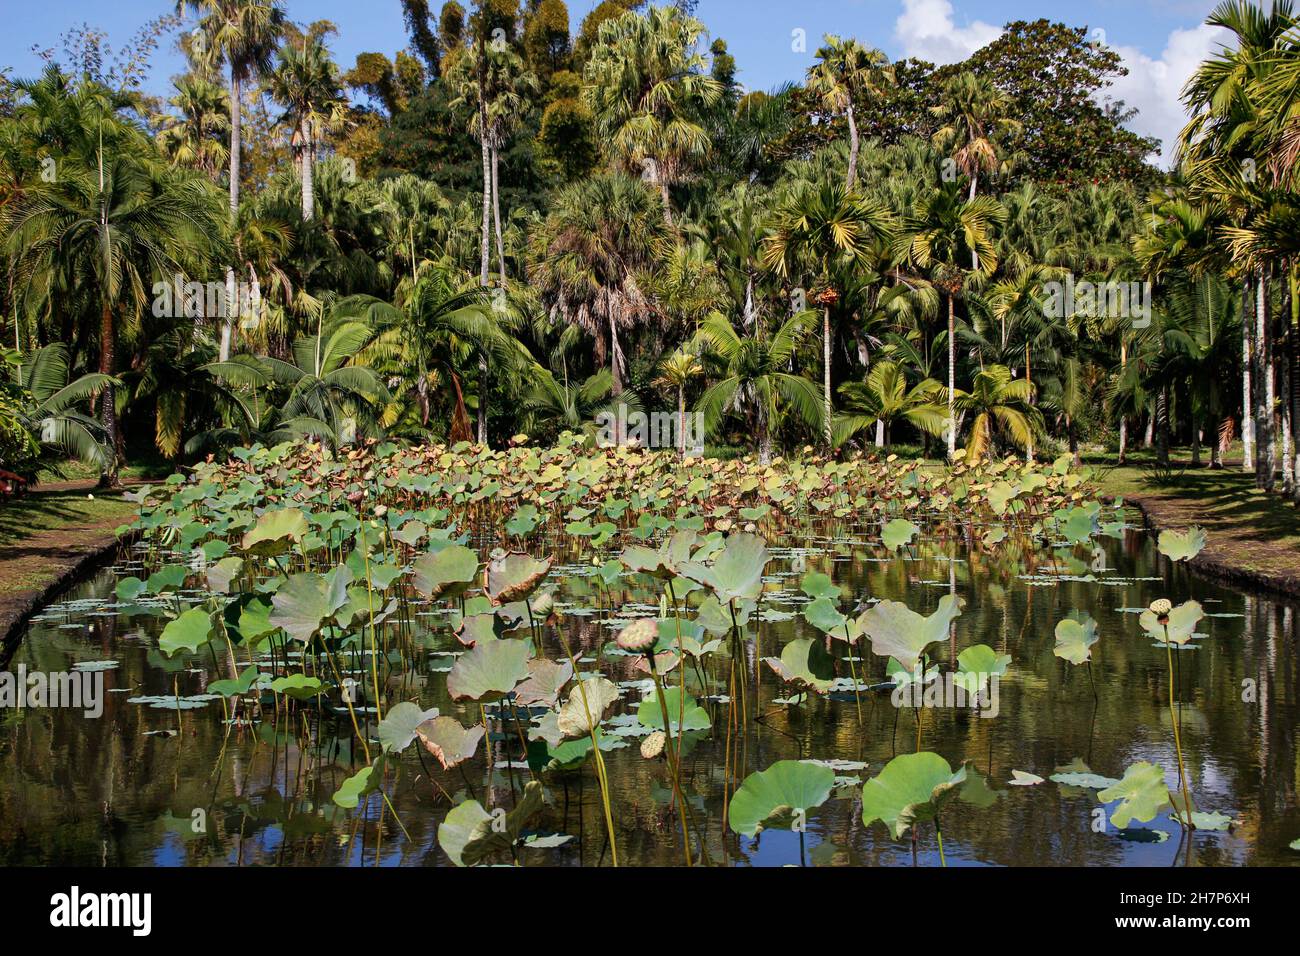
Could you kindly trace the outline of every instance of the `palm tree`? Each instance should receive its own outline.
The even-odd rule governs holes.
[[[937,401],[942,389],[940,382],[928,378],[909,388],[904,370],[898,363],[884,359],[873,366],[864,382],[852,382],[842,385],[839,390],[844,399],[845,413],[837,417],[835,424],[835,443],[842,446],[859,433],[873,426],[877,426],[877,446],[887,449],[890,444],[892,427],[899,421],[905,421],[921,431],[933,435],[940,435],[947,422],[945,407]]]
[[[679,452],[684,458],[686,450],[686,419],[685,390],[690,381],[701,374],[703,369],[696,355],[691,352],[689,348],[680,348],[661,362],[654,384],[676,389],[678,401],[678,436]]]
[[[174,164],[197,169],[215,181],[229,158],[228,136],[230,129],[230,110],[228,94],[222,87],[194,74],[187,74],[176,81],[176,94],[168,101],[180,115],[168,117],[156,138],[162,152]]]
[[[302,219],[310,222],[314,215],[313,164],[322,129],[340,124],[346,108],[337,67],[333,62],[322,40],[317,37],[304,37],[300,44],[290,43],[281,48],[277,65],[267,76],[266,86],[273,99],[286,109],[281,121],[292,129],[292,142],[300,170],[302,189]]]
[[[84,404],[92,407],[96,397],[116,380],[100,373],[88,373],[70,382],[69,350],[65,343],[55,343],[35,350],[22,358],[10,351],[3,353],[6,359],[12,357],[19,390],[25,400],[15,408],[18,425],[39,441],[42,448],[56,451],[63,458],[70,457],[96,467],[105,468],[113,455],[113,448],[100,424],[77,409]]]
[[[1027,381],[1014,379],[1006,366],[992,365],[976,374],[970,392],[957,391],[953,397],[958,409],[972,416],[971,432],[966,445],[966,461],[973,462],[990,455],[996,433],[1001,434],[1014,445],[1024,448],[1028,445],[1034,426],[1035,411],[1030,404],[1034,389]]]
[[[595,339],[595,365],[609,364],[615,396],[623,391],[626,361],[619,333],[634,329],[656,313],[647,293],[649,272],[663,256],[667,235],[666,226],[656,207],[656,198],[644,183],[618,173],[606,173],[564,188],[553,200],[547,219],[532,237],[530,278],[549,307],[551,316],[580,327]]]
[[[956,351],[955,299],[964,294],[967,272],[960,264],[968,259],[980,265],[977,272],[987,275],[996,270],[998,261],[993,231],[1005,218],[1004,208],[992,197],[963,198],[956,184],[941,184],[939,188],[918,201],[907,224],[902,252],[904,260],[931,271],[933,282],[946,296],[948,319],[948,376],[947,391],[949,410],[947,445],[950,459],[956,452],[956,387],[955,383]]]
[[[599,133],[626,170],[640,175],[659,188],[666,222],[673,224],[669,187],[688,178],[692,167],[708,155],[711,143],[700,114],[720,100],[722,85],[705,70],[705,61],[697,46],[704,33],[703,25],[674,6],[652,7],[643,15],[630,11],[600,24],[597,42],[584,69],[583,98],[596,117]]]
[[[616,395],[613,391],[613,379],[610,369],[602,368],[584,381],[574,383],[566,377],[559,381],[550,370],[538,367],[532,372],[532,386],[524,398],[523,407],[527,414],[536,423],[591,436],[596,432],[596,420],[599,416],[615,414],[617,405],[621,404],[633,409],[639,409],[640,403],[635,396]]]
[[[54,183],[36,182],[6,212],[4,222],[9,252],[21,273],[33,279],[35,295],[46,300],[63,289],[92,289],[99,312],[99,373],[110,378],[114,373],[119,317],[135,322],[145,308],[155,282],[202,273],[213,260],[227,251],[218,204],[210,183],[194,174],[148,163],[147,144],[137,144],[136,149],[91,157],[92,166],[79,159],[66,158]],[[121,448],[112,382],[101,389],[103,427],[112,448]],[[106,485],[117,485],[117,453],[110,457],[102,479]]]
[[[808,70],[807,89],[830,115],[844,115],[849,129],[850,147],[845,185],[850,191],[855,187],[860,146],[854,101],[866,98],[880,98],[887,87],[895,84],[895,77],[887,56],[879,50],[867,48],[854,38],[844,39],[834,35],[825,35],[823,47],[816,54],[818,62]]]
[[[270,72],[273,56],[288,19],[279,0],[177,0],[176,11],[183,16],[191,6],[201,15],[192,51],[208,64],[214,65],[223,63],[228,67],[230,80],[229,217],[232,230],[238,219],[241,181],[242,115],[242,94],[244,83]],[[233,324],[233,309],[228,302],[228,316],[223,330],[220,354],[223,361],[230,355]],[[234,267],[227,271],[227,288],[234,289]]]
[[[816,312],[804,312],[789,318],[770,335],[759,331],[751,335],[742,335],[723,314],[715,313],[706,319],[692,342],[716,380],[699,400],[696,407],[703,414],[706,429],[714,432],[728,410],[751,413],[754,433],[758,443],[760,464],[770,464],[772,456],[772,436],[783,410],[788,409],[799,420],[815,428],[822,413],[823,406],[815,384],[805,377],[790,372],[796,354],[807,334],[816,324]]]
[[[838,297],[837,292],[829,287],[832,277],[842,269],[849,269],[858,261],[867,258],[872,247],[886,245],[893,241],[896,227],[890,211],[881,203],[863,198],[835,182],[818,185],[804,184],[796,188],[776,212],[770,234],[764,239],[762,258],[765,265],[783,279],[811,276],[823,289],[819,294],[823,311],[823,433],[828,449],[833,445],[831,369],[831,305]]]

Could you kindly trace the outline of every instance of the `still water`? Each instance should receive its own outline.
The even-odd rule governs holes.
[[[713,733],[687,735],[683,788],[706,832],[709,857],[726,865],[938,866],[933,826],[921,825],[915,846],[861,820],[860,782],[917,744],[914,712],[893,707],[888,691],[862,694],[860,721],[853,693],[784,704],[793,694],[762,661],[792,638],[821,636],[800,615],[804,571],[828,572],[852,599],[893,598],[927,614],[951,590],[967,602],[939,659],[979,642],[1013,658],[1000,684],[995,718],[969,710],[927,708],[922,714],[922,747],[968,767],[968,781],[942,814],[947,865],[1220,866],[1300,864],[1289,843],[1300,836],[1296,604],[1213,584],[1158,556],[1148,535],[1130,530],[1123,540],[1106,540],[1082,574],[1012,548],[998,556],[921,545],[894,558],[852,533],[772,541],[763,603],[745,645],[748,718],[734,743],[737,781],[782,759],[834,760],[840,785],[830,800],[809,814],[805,834],[768,830],[755,840],[724,833],[728,660],[688,672],[688,688],[711,714]],[[162,617],[126,613],[113,596],[115,581],[139,568],[127,560],[77,585],[34,619],[11,667],[52,673],[103,660],[104,711],[98,719],[70,709],[0,710],[0,865],[451,865],[435,835],[451,804],[467,797],[506,808],[529,775],[513,725],[492,724],[492,750],[447,773],[411,746],[387,784],[400,824],[376,793],[353,812],[336,808],[330,796],[364,759],[352,756],[347,715],[276,708],[269,694],[255,726],[231,725],[219,697],[182,711],[130,701],[141,696],[200,696],[224,663],[202,655],[170,663],[156,650]],[[1119,832],[1098,811],[1097,792],[1053,783],[1010,787],[1013,769],[1047,778],[1067,765],[1117,779],[1136,760],[1160,763],[1172,791],[1177,783],[1165,650],[1143,635],[1135,613],[1157,597],[1200,600],[1208,614],[1188,648],[1176,653],[1183,747],[1197,810],[1225,812],[1237,822],[1229,832],[1198,832],[1188,840],[1168,816]],[[601,657],[601,648],[629,617],[657,614],[658,593],[647,579],[626,578],[605,598],[585,562],[556,567],[557,623],[580,660],[627,686],[613,715],[635,710],[642,691],[629,659]],[[606,754],[621,864],[678,865],[683,859],[667,765],[641,757],[636,735]],[[590,760],[579,774],[544,774],[547,807],[530,830],[551,840],[517,851],[521,865],[591,866],[610,862],[598,788]],[[451,702],[444,678],[459,647],[439,610],[424,607],[388,672],[387,701],[414,700],[473,725],[483,719],[477,705]],[[1073,666],[1053,656],[1054,626],[1073,610],[1088,611],[1100,626],[1091,666]],[[884,660],[867,653],[860,667],[872,684],[885,681]],[[542,641],[546,657],[564,657],[553,627]]]

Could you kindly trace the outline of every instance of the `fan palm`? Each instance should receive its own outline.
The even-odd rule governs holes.
[[[958,410],[971,416],[971,430],[966,445],[966,460],[973,463],[991,454],[995,437],[1000,435],[1017,447],[1026,448],[1033,432],[1036,413],[1030,404],[1034,389],[1024,379],[1015,379],[1005,366],[994,365],[976,373],[970,392],[957,391],[953,397]]]

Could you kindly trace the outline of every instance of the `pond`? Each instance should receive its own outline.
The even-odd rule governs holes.
[[[862,786],[893,758],[922,748],[967,771],[942,813],[943,862],[951,866],[1279,865],[1300,861],[1290,844],[1300,833],[1295,604],[1210,583],[1158,554],[1150,536],[1132,527],[1088,545],[1086,566],[1010,547],[993,552],[923,537],[891,554],[879,541],[879,525],[846,521],[770,536],[761,597],[737,662],[723,646],[685,668],[688,691],[707,715],[709,728],[683,734],[680,778],[694,833],[712,864],[935,866],[941,864],[935,828],[927,822],[897,840],[885,825],[863,823]],[[377,674],[364,667],[365,647],[350,654],[361,683],[382,679],[386,712],[400,700],[456,717],[465,728],[488,721],[490,746],[446,771],[416,744],[389,758],[384,792],[363,793],[354,810],[337,806],[335,792],[366,763],[350,721],[368,721],[363,696],[354,710],[263,692],[260,720],[227,720],[232,700],[207,691],[214,679],[230,677],[220,646],[168,659],[157,644],[166,620],[146,598],[122,601],[117,582],[142,572],[145,544],[126,559],[82,582],[34,617],[11,667],[50,673],[88,667],[103,678],[102,716],[71,708],[6,710],[0,723],[0,865],[451,865],[438,835],[452,805],[473,798],[485,807],[513,808],[534,775],[543,784],[542,805],[503,860],[526,865],[594,866],[612,863],[594,760],[566,773],[522,753],[528,712],[450,698],[446,674],[465,649],[448,624],[457,602],[420,602],[385,623],[388,665]],[[622,691],[602,727],[603,757],[620,865],[680,865],[684,852],[668,762],[640,754],[648,730],[632,717],[651,685],[644,669],[610,643],[628,620],[665,613],[657,579],[624,573],[606,587],[594,570],[621,545],[576,548],[562,536],[530,551],[557,554],[551,624],[539,627],[540,655],[563,663],[568,646],[583,670],[599,667]],[[800,692],[765,661],[797,639],[825,640],[803,615],[811,600],[801,587],[813,571],[838,584],[846,614],[888,599],[929,615],[950,592],[966,603],[931,659],[951,662],[962,648],[984,643],[1011,662],[979,707],[925,706],[893,706],[883,657],[835,642],[837,685],[821,694]],[[793,830],[771,826],[753,838],[724,831],[723,812],[739,781],[782,760],[817,760],[834,772],[833,792]],[[1172,792],[1178,781],[1168,676],[1173,659],[1181,747],[1197,811],[1230,817],[1229,828],[1184,833],[1167,808],[1147,822],[1115,827],[1097,794],[1140,760],[1159,765]],[[1160,597],[1199,600],[1205,613],[1192,639],[1171,652],[1144,632],[1137,613]],[[1092,616],[1099,635],[1088,664],[1074,665],[1054,654],[1057,624],[1076,610]],[[670,691],[684,676],[678,667],[663,677]],[[259,660],[275,668],[275,644]]]

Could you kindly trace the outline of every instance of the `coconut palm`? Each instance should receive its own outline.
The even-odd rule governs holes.
[[[938,400],[942,387],[939,382],[927,378],[909,387],[904,370],[898,363],[886,360],[875,363],[864,382],[849,382],[839,388],[845,411],[835,420],[835,443],[841,446],[866,429],[877,426],[877,446],[886,449],[890,446],[892,426],[902,420],[923,432],[934,435],[941,434],[947,422],[946,409]]]
[[[845,116],[848,125],[850,145],[845,186],[851,191],[856,185],[860,143],[855,111],[855,101],[880,98],[887,87],[894,85],[895,78],[887,56],[879,50],[866,47],[855,39],[826,34],[823,47],[816,52],[818,62],[808,70],[807,89],[829,114]]]
[[[791,193],[775,214],[773,227],[763,243],[762,258],[765,265],[783,279],[798,281],[808,276],[821,288],[817,295],[823,310],[823,432],[827,446],[832,447],[831,305],[840,296],[830,286],[833,276],[870,257],[871,248],[886,246],[895,239],[896,224],[888,208],[878,202],[864,198],[836,182],[818,185],[802,184]]]
[[[703,415],[706,430],[715,431],[728,411],[737,411],[750,416],[762,464],[771,462],[773,432],[784,413],[788,412],[801,422],[815,428],[824,408],[815,384],[804,376],[789,372],[796,354],[810,330],[816,327],[816,312],[805,311],[788,318],[773,332],[758,331],[746,336],[720,313],[714,313],[705,320],[692,342],[715,381],[698,401],[696,407]]]

